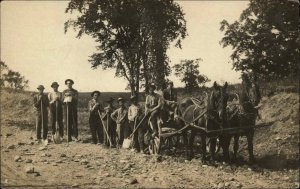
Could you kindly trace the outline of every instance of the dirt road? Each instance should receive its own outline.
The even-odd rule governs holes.
[[[87,188],[85,187],[96,188],[102,187],[109,188],[113,187],[138,188],[192,188],[196,187],[207,188],[274,188],[278,187],[283,188],[296,188],[298,185],[298,169],[286,169],[274,171],[254,166],[250,167],[246,165],[238,166],[232,165],[202,166],[198,158],[191,161],[186,161],[181,157],[162,156],[162,158],[132,152],[128,150],[120,149],[107,149],[100,146],[87,143],[54,144],[50,143],[46,146],[34,144],[34,132],[29,130],[21,130],[16,127],[3,125],[1,129],[1,187],[10,186],[23,186],[56,187],[60,188],[71,187]],[[34,171],[29,169],[34,167]]]

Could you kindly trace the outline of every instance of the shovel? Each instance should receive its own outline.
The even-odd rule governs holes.
[[[136,127],[136,124],[137,116],[135,120],[134,129],[130,136],[128,138],[124,139],[122,146],[122,147],[126,149],[130,148],[131,145],[133,140],[132,137],[133,139],[134,134],[139,127],[141,126],[145,119],[150,113],[147,113],[142,119]]]
[[[56,144],[60,144],[61,142],[61,137],[59,131],[58,115],[58,101],[56,101],[56,108],[55,106],[56,110],[56,120],[55,125],[56,131],[54,135],[52,136],[53,140],[54,143]]]
[[[66,106],[67,112],[67,118],[66,127],[67,141],[67,145],[69,145],[69,107],[68,109],[69,104],[67,103],[66,102],[67,108]]]
[[[44,122],[43,111],[43,107],[42,96],[41,99],[41,117],[42,125],[42,129],[40,130],[42,130],[41,134],[42,132],[42,138],[44,135],[44,131],[45,133],[44,128]],[[44,141],[44,142],[45,147],[48,143],[48,141],[47,137]]]
[[[130,137],[129,137],[125,139],[124,140],[122,146],[124,149],[127,149],[131,147],[132,145],[132,143],[134,139],[134,134],[132,140],[131,138],[131,134]],[[134,130],[135,130],[137,118],[137,115],[134,120]]]
[[[102,123],[103,128],[108,139],[110,144],[110,148],[112,145],[112,143],[107,131],[105,126],[104,123],[103,118],[102,120],[101,115],[99,109],[98,112],[100,119]],[[108,115],[107,114],[107,116],[108,116]],[[108,117],[107,118],[108,120]]]

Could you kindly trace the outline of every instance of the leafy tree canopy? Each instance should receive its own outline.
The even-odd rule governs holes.
[[[115,69],[115,75],[118,77],[124,77],[128,80],[131,91],[137,93],[141,85],[139,81],[143,81],[145,87],[154,80],[159,83],[164,82],[166,76],[170,74],[170,70],[166,54],[166,50],[172,41],[176,41],[176,46],[180,47],[181,41],[186,35],[186,23],[184,19],[184,15],[179,5],[171,0],[78,0],[71,0],[66,9],[66,13],[71,13],[76,10],[80,15],[75,19],[70,19],[65,24],[65,33],[70,27],[78,31],[78,38],[85,34],[92,36],[98,44],[97,51],[91,55],[89,60],[93,68],[101,67],[103,69]]]
[[[211,81],[204,75],[200,74],[199,67],[199,63],[203,60],[201,59],[197,59],[195,60],[184,60],[179,64],[175,64],[173,67],[175,71],[175,76],[180,77],[181,80],[184,84],[185,82],[185,88],[187,92],[192,92],[204,85],[206,82]]]
[[[223,47],[231,46],[233,50],[231,57],[234,69],[249,72],[254,72],[252,73],[261,77],[261,78],[268,79],[284,77],[291,75],[296,76],[299,72],[299,26],[299,1],[283,0],[250,0],[248,7],[241,13],[239,20],[229,24],[226,20],[222,20],[220,29],[225,35],[221,41]]]

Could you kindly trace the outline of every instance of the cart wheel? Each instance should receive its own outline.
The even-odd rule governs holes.
[[[155,136],[153,139],[151,136],[149,143],[149,150],[150,154],[159,154],[161,149],[161,129],[159,126],[158,131],[158,136]]]
[[[164,141],[163,143],[165,148],[167,148],[178,147],[180,140],[180,136],[176,135],[176,136],[167,137]]]

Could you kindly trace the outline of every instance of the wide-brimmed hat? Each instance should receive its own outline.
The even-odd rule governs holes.
[[[43,85],[38,85],[37,89],[45,89]]]
[[[96,92],[97,93],[99,97],[101,93],[100,91],[93,91],[91,94],[92,98]]]
[[[104,102],[106,102],[110,103],[114,101],[114,98],[111,97]]]
[[[66,85],[69,80],[73,85],[74,83],[75,82],[71,79],[66,79],[65,82]]]
[[[149,88],[153,88],[155,90],[156,89],[156,85],[153,83],[152,82],[149,86]]]
[[[121,97],[119,97],[118,99],[118,103],[119,101],[123,101],[124,103],[124,99]]]
[[[56,82],[53,82],[51,85],[52,89],[55,85],[56,86],[58,87],[60,85]]]

